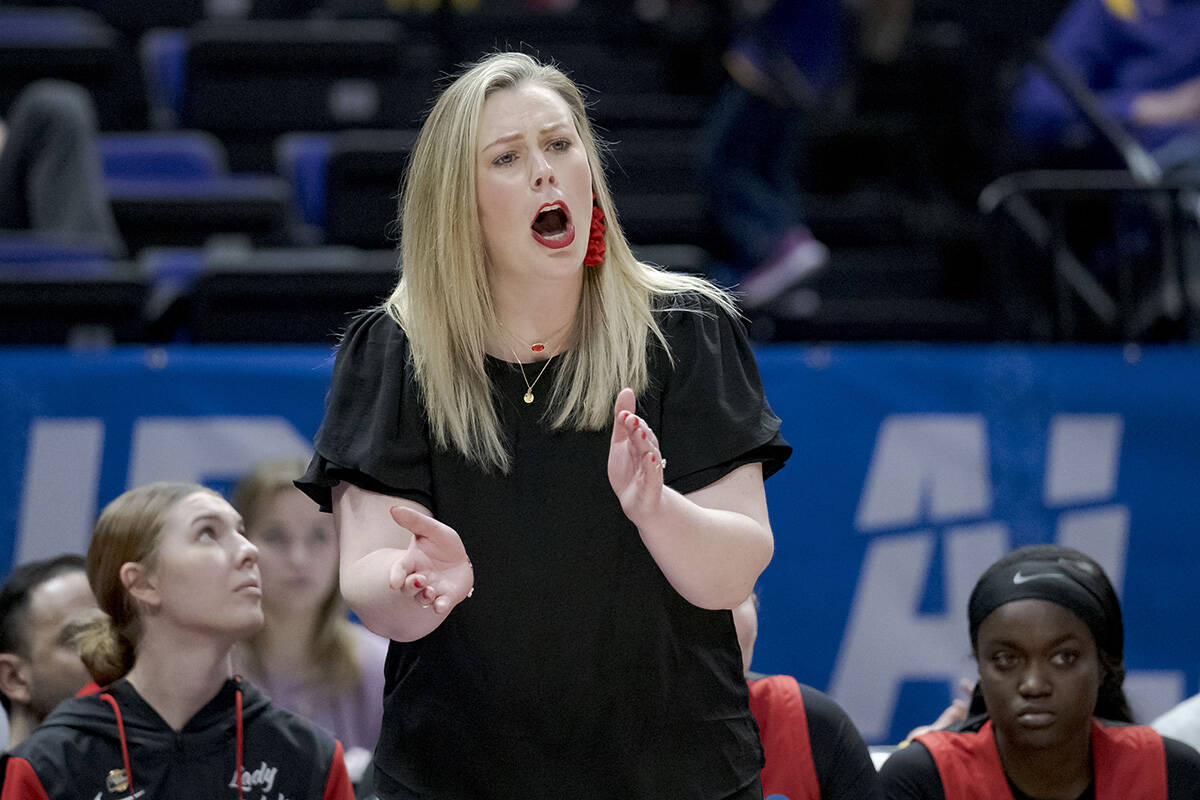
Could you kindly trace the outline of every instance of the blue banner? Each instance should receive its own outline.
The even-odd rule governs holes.
[[[872,743],[896,742],[916,725],[931,721],[952,698],[959,677],[974,677],[965,617],[966,597],[982,569],[1014,545],[1055,541],[1084,549],[1103,564],[1123,597],[1127,642],[1128,691],[1140,719],[1147,720],[1200,687],[1200,626],[1186,609],[1200,607],[1200,538],[1195,532],[1200,492],[1200,350],[1192,348],[1024,348],[899,346],[773,347],[758,351],[763,380],[796,455],[767,485],[777,555],[759,583],[761,628],[753,667],[760,672],[785,672],[833,694]],[[0,470],[0,572],[17,562],[84,548],[98,508],[129,486],[160,479],[195,480],[223,490],[261,457],[307,453],[320,419],[332,362],[330,350],[307,348],[123,348],[94,354],[44,350],[0,351]]]

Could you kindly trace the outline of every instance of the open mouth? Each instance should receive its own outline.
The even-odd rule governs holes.
[[[530,227],[534,239],[544,246],[553,249],[563,248],[571,244],[575,237],[575,230],[566,207],[560,202],[544,205],[540,208]]]

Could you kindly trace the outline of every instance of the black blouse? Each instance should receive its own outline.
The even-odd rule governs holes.
[[[416,642],[390,645],[383,728],[375,759],[381,798],[593,798],[716,799],[732,794],[756,779],[762,760],[730,612],[702,610],[681,598],[662,575],[608,485],[606,467],[611,431],[554,431],[543,416],[560,356],[549,363],[533,405],[522,402],[527,385],[516,365],[488,358],[496,408],[513,460],[509,474],[488,471],[431,442],[403,331],[378,309],[353,322],[339,350],[315,456],[299,486],[326,508],[337,481],[420,502],[460,534],[475,569],[475,591],[434,632]],[[780,468],[790,452],[762,390],[753,355],[739,323],[710,303],[687,296],[685,308],[662,309],[660,322],[675,358],[673,366],[657,344],[650,345],[651,386],[638,400],[638,410],[659,436],[669,486],[685,493],[707,486],[742,464],[761,462],[766,476]]]

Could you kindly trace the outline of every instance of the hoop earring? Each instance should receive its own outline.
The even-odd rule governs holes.
[[[588,267],[595,267],[603,264],[606,251],[605,234],[606,229],[605,214],[596,202],[593,192],[593,208],[587,249],[583,263]]]

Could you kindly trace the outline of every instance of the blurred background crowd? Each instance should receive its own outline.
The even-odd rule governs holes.
[[[1196,331],[1196,171],[1200,109],[1200,3],[1159,0],[1019,0],[1001,6],[942,0],[184,0],[149,4],[119,0],[31,1],[0,5],[0,115],[8,124],[0,182],[18,186],[0,201],[0,343],[331,342],[350,311],[376,303],[396,281],[395,198],[415,131],[445,75],[495,49],[521,49],[554,61],[588,89],[594,119],[609,145],[608,168],[623,226],[643,259],[737,285],[758,340],[1157,341],[1193,338]]]

